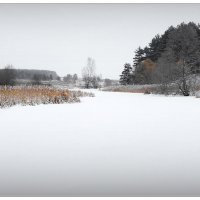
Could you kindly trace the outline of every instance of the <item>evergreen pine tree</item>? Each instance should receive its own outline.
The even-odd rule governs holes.
[[[134,66],[136,66],[142,61],[145,59],[144,52],[144,50],[140,47],[139,46],[137,50],[136,48],[135,54],[135,58],[134,56],[133,61]]]
[[[149,44],[149,56],[148,56],[152,61],[156,61],[160,56],[161,52],[160,51],[160,45],[161,37],[158,35],[156,35]]]
[[[124,70],[123,70],[121,75],[120,76],[120,84],[125,85],[133,84],[132,83],[133,76],[132,72],[132,68],[130,64],[128,63],[127,62],[124,66]]]

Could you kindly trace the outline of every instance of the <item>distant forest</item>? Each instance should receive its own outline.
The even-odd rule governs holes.
[[[56,80],[60,79],[56,72],[47,70],[40,70],[22,69],[14,69],[10,64],[3,69],[0,69],[0,85],[14,85],[16,84],[16,80],[29,80],[33,82],[31,83],[39,84],[41,80],[42,81]]]
[[[56,72],[54,71],[44,70],[40,70],[24,69],[15,69],[16,74],[16,78],[19,79],[35,79],[37,77],[38,79],[45,80],[53,80],[58,79],[58,76]]]
[[[165,90],[169,85],[176,84],[178,85],[178,89],[182,92],[183,95],[188,96],[190,91],[189,77],[192,77],[192,75],[200,73],[200,25],[191,22],[187,24],[182,23],[176,27],[171,26],[161,35],[156,35],[147,46],[143,48],[139,47],[135,50],[135,55],[133,59],[133,64],[127,63],[124,66],[124,68],[120,77],[120,82],[122,85],[143,84],[161,84]]]

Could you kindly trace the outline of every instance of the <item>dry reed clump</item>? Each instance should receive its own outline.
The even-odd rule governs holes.
[[[77,91],[77,92],[66,90],[57,89],[52,87],[42,86],[27,86],[23,87],[0,87],[0,108],[10,107],[19,104],[24,106],[27,105],[49,104],[56,104],[67,103],[80,102],[80,101],[79,97],[86,96],[87,96],[85,93]]]
[[[131,85],[129,86],[114,86],[108,87],[103,89],[103,91],[121,92],[132,93],[138,93],[149,94],[153,93],[154,89],[155,91],[155,86],[138,86]]]

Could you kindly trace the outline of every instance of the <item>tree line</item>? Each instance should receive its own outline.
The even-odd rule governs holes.
[[[124,66],[124,68],[120,77],[120,82],[122,85],[139,84],[160,84],[163,93],[168,93],[171,88],[175,88],[181,93],[185,96],[189,96],[191,89],[194,84],[194,76],[200,73],[200,25],[192,22],[187,24],[183,23],[175,27],[171,26],[161,35],[156,35],[147,46],[143,48],[139,47],[136,49],[134,58],[133,59],[133,64],[127,63]]]
[[[72,74],[67,74],[67,75],[63,77],[63,81],[67,83],[68,84],[76,84],[76,83],[78,79],[78,75],[76,74],[70,75]]]
[[[37,84],[37,85],[41,84],[41,81],[50,81],[54,79],[58,79],[59,78],[56,74],[55,72],[49,72],[45,70],[21,70],[15,69],[12,65],[8,65],[2,69],[0,69],[0,85],[8,85],[12,86],[17,84],[17,80],[23,79],[28,80],[29,80],[31,84]],[[52,74],[54,74],[55,73],[54,77]]]

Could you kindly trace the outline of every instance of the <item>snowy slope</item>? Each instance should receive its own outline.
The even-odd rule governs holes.
[[[200,111],[200,100],[193,97],[170,97],[125,93],[101,92],[97,90],[95,98],[85,97],[80,104],[44,105],[23,107],[18,106],[7,109],[0,110],[0,196],[117,196],[200,196],[200,189],[200,121],[199,117]]]

